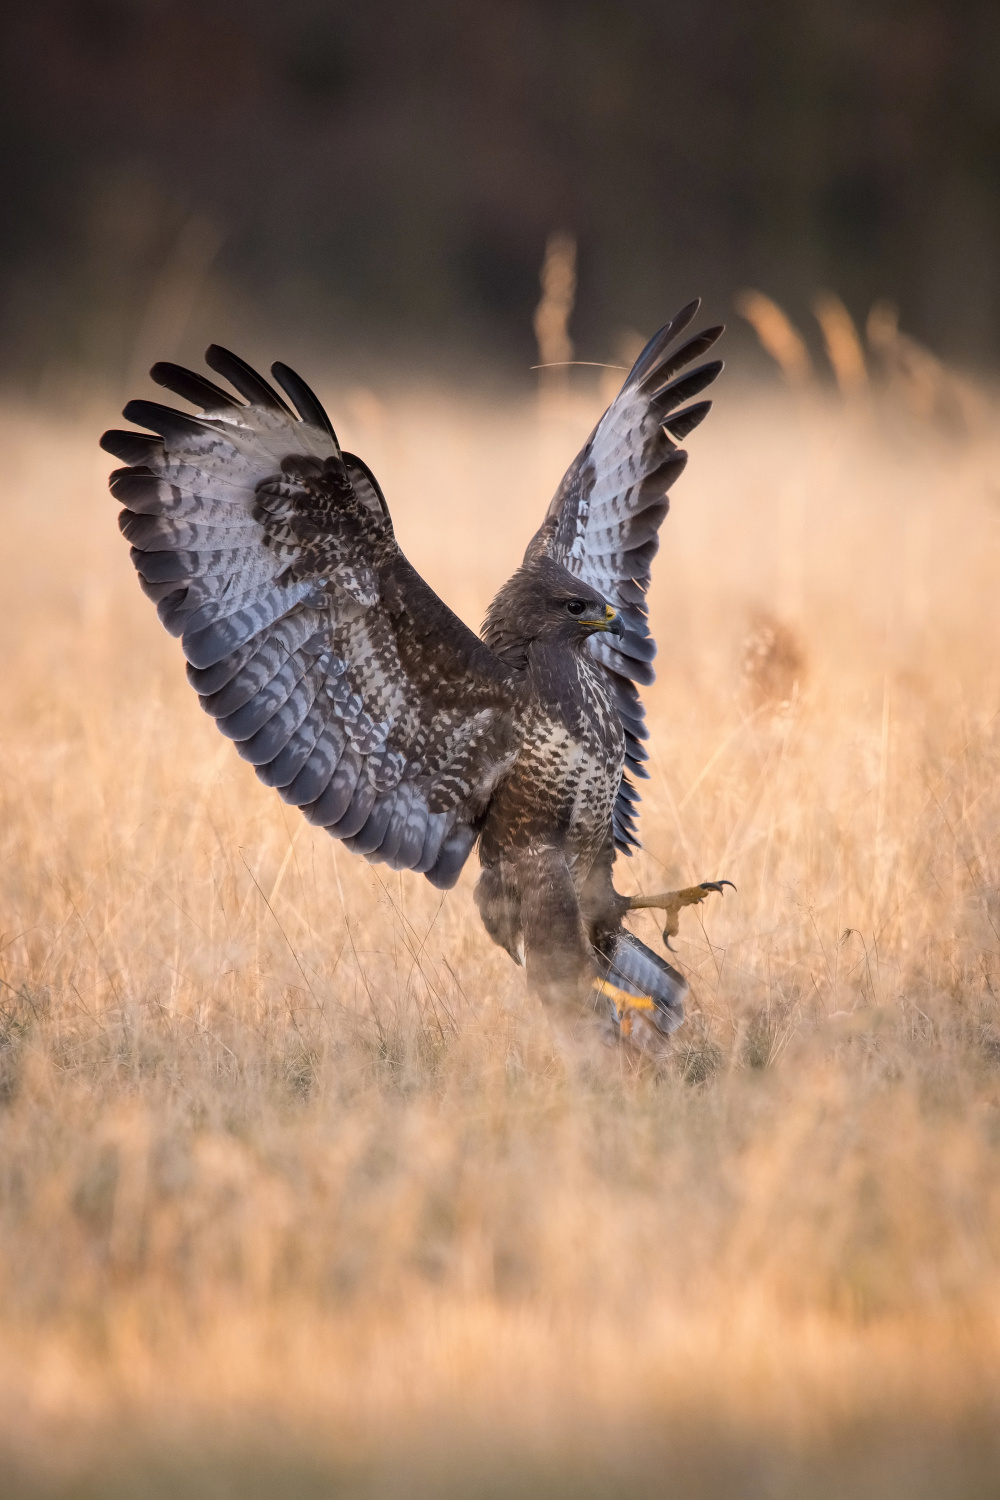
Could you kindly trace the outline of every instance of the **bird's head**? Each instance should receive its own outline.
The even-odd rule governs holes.
[[[516,648],[525,649],[534,641],[548,641],[580,646],[592,635],[603,632],[620,639],[624,631],[620,615],[597,591],[550,558],[543,556],[527,561],[512,577],[495,598],[483,626],[483,639],[502,654]]]

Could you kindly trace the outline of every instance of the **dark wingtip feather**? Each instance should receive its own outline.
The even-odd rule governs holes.
[[[117,458],[125,458],[120,449],[140,435],[118,429],[109,429],[104,432],[98,442],[102,450]]]
[[[712,407],[712,400],[707,400],[688,407],[668,418],[663,424],[674,439],[682,441],[705,419]]]
[[[150,429],[164,437],[179,434],[189,438],[192,434],[202,435],[211,430],[200,418],[161,404],[143,399],[136,399],[127,403],[121,414],[126,420]]]
[[[639,380],[658,360],[669,344],[695,317],[701,305],[701,299],[697,298],[686,305],[653,335],[639,355],[624,383],[627,388]]]
[[[672,381],[650,398],[650,409],[660,414],[661,419],[688,400],[697,395],[715,380],[724,368],[723,360],[714,360],[706,363]]]
[[[108,479],[109,488],[112,495],[127,507],[133,500],[139,500],[136,510],[141,510],[142,497],[148,495],[151,486],[155,492],[158,481],[153,471],[146,465],[138,463],[112,471]]]
[[[639,383],[640,387],[649,399],[653,399],[663,391],[669,380],[681,370],[706,353],[715,345],[722,332],[720,325],[697,334],[672,353],[663,352],[663,356],[650,365]]]
[[[209,367],[226,378],[249,403],[295,418],[293,412],[268,382],[244,360],[221,346],[212,343],[205,352],[205,359]]]
[[[171,362],[161,361],[151,366],[150,377],[154,382],[204,410],[221,409],[240,409],[240,404],[229,394],[203,376]]]
[[[303,421],[327,432],[337,445],[337,439],[329,417],[322,404],[308,385],[296,372],[282,362],[275,362],[271,367],[271,373],[296,408]]]
[[[127,431],[119,429],[110,429],[103,434],[100,440],[100,447],[106,452],[123,462],[131,466],[146,464],[151,458],[163,451],[163,438],[149,434]]]
[[[378,481],[367,464],[356,455],[345,451],[342,456],[349,473],[352,468],[356,468],[368,480],[379,502],[383,514],[387,521],[391,521],[387,503]]]

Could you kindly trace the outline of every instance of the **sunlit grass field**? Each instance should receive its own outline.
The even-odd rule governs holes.
[[[2,558],[0,772],[0,1462],[5,1497],[432,1495],[993,1496],[1000,1448],[1000,424],[958,439],[879,399],[753,392],[723,381],[665,521],[650,606],[660,648],[639,858],[618,864],[625,892],[725,875],[739,890],[683,916],[677,959],[692,983],[689,1017],[662,1067],[611,1050],[594,1071],[570,1078],[517,969],[485,937],[471,900],[475,860],[451,894],[351,857],[266,790],[199,709],[180,656],[137,587],[95,439],[118,415],[109,403],[67,420],[11,403],[0,412]],[[472,626],[517,560],[561,474],[600,409],[596,393],[521,404],[416,388],[364,392],[317,378],[341,436],[379,473],[409,558]],[[635,930],[658,945],[655,916],[640,913]]]

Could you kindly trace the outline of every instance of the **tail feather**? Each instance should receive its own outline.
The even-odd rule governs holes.
[[[594,954],[599,973],[598,988],[610,1000],[614,1013],[613,1018],[618,1026],[629,1010],[643,1010],[661,1033],[668,1034],[677,1029],[684,1020],[683,1000],[689,989],[687,981],[680,973],[627,930],[619,929],[601,941]]]

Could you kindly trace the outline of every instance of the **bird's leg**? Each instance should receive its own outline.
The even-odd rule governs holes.
[[[542,1002],[556,1046],[569,1071],[588,1070],[604,1055],[605,1045],[614,1039],[603,994],[595,989],[595,961],[574,884],[564,853],[558,848],[534,848],[518,863],[511,874],[519,892],[519,919],[528,989]]]
[[[521,924],[521,895],[516,877],[509,863],[501,860],[489,867],[484,866],[474,891],[474,898],[486,930],[494,942],[507,951],[516,964],[522,965],[525,957],[524,942]]]
[[[581,993],[586,993],[593,973],[588,943],[573,882],[564,855],[556,848],[533,849],[517,866],[516,875],[520,898],[520,927],[528,986],[550,1009],[576,1011]]]
[[[673,891],[627,898],[627,909],[661,909],[665,915],[663,938],[665,946],[672,951],[670,939],[679,933],[679,911],[684,907],[701,903],[711,892],[723,893],[724,887],[730,886],[735,892],[736,888],[732,881],[724,880],[706,881],[695,886]]]

